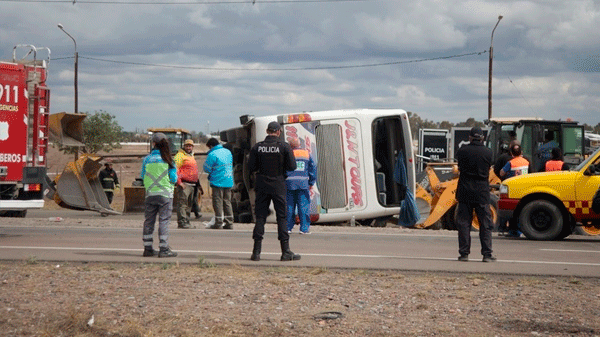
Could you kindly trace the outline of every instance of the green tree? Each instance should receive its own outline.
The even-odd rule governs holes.
[[[595,133],[600,134],[600,123],[598,123],[595,127],[594,125],[593,132]]]
[[[441,123],[440,121],[439,128],[442,129],[451,130],[451,129],[454,125],[454,124],[448,121],[442,121]]]
[[[115,120],[115,116],[101,110],[92,114],[86,113],[86,117],[83,122],[83,147],[75,146],[65,146],[57,140],[54,140],[60,151],[66,154],[77,154],[81,152],[86,153],[96,153],[101,150],[108,152],[121,147],[120,142],[125,138],[122,129]]]
[[[475,126],[482,127],[486,126],[485,125],[483,122],[477,121],[472,117],[469,117],[465,122],[457,123],[456,126],[459,127],[471,127],[471,128]]]
[[[101,110],[88,115],[83,123],[84,139],[85,146],[82,151],[85,153],[96,153],[100,151],[110,152],[114,149],[121,148],[120,142],[122,141],[123,136],[123,132],[122,128],[115,119],[115,116],[105,111]]]

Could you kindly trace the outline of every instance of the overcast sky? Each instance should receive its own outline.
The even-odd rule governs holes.
[[[19,44],[29,44],[52,49],[48,83],[51,89],[51,112],[73,111],[74,43],[58,26],[58,22],[76,39],[79,56],[79,108],[81,112],[108,111],[126,131],[155,127],[182,127],[201,132],[222,130],[239,125],[239,116],[245,114],[260,116],[284,113],[352,108],[399,108],[414,112],[428,120],[460,122],[470,117],[480,120],[487,119],[489,54],[491,34],[500,14],[504,16],[494,33],[493,94],[493,117],[536,116],[550,119],[569,118],[593,125],[600,123],[600,1],[576,0],[511,1],[377,0],[355,1],[331,0],[293,0],[273,1],[199,0],[196,5],[187,0],[80,0],[75,3],[52,0],[0,0],[0,59],[12,59],[12,46]]]

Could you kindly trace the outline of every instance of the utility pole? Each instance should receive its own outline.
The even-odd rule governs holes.
[[[500,15],[491,35],[491,40],[489,54],[489,73],[488,94],[488,120],[492,118],[492,75],[493,53],[493,39],[494,33],[500,21],[503,17],[504,16]]]
[[[71,38],[74,43],[74,98],[74,114],[78,114],[78,56],[76,40],[65,30],[63,25],[60,23],[56,26],[60,29],[68,36]],[[79,148],[76,148],[75,157],[74,155],[76,161],[78,157]]]
[[[76,40],[65,30],[63,25],[59,23],[58,28],[60,29],[68,36],[73,40],[74,44],[75,51],[74,54],[74,113],[78,113],[78,56]]]

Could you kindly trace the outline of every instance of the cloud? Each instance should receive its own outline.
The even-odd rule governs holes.
[[[48,84],[52,92],[51,112],[73,110],[73,42],[56,25],[60,22],[76,40],[79,54],[79,106],[82,111],[107,110],[127,130],[157,126],[181,126],[204,131],[208,123],[215,131],[237,126],[238,116],[243,114],[264,115],[333,109],[390,107],[411,110],[430,120],[459,122],[471,117],[481,120],[487,117],[488,54],[446,59],[437,58],[488,50],[492,31],[499,15],[504,15],[494,35],[493,103],[494,115],[503,116],[533,112],[556,118],[569,114],[583,122],[596,125],[600,114],[598,100],[600,62],[598,56],[600,3],[589,0],[558,1],[550,0],[457,1],[416,0],[409,2],[396,1],[272,3],[203,5],[139,5],[2,2],[0,14],[0,59],[12,59],[12,46],[23,43],[50,47],[52,51]],[[340,67],[404,61],[411,62],[377,67],[344,68]],[[91,58],[112,60],[124,63],[102,62]],[[329,69],[286,70],[317,67]],[[154,64],[158,66],[136,65],[130,63]]]

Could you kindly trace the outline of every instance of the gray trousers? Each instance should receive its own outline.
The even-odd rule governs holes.
[[[172,198],[162,197],[164,196],[148,196],[145,200],[145,217],[143,229],[143,243],[145,249],[152,249],[153,243],[153,236],[155,225],[157,215],[158,215],[159,225],[158,233],[159,237],[159,248],[167,248],[168,246],[169,224],[172,212],[173,202]]]
[[[223,188],[219,187],[211,186],[212,190],[212,197],[213,207],[215,214],[215,225],[219,226],[224,224],[229,225],[233,225],[233,212],[231,200],[231,188]]]

